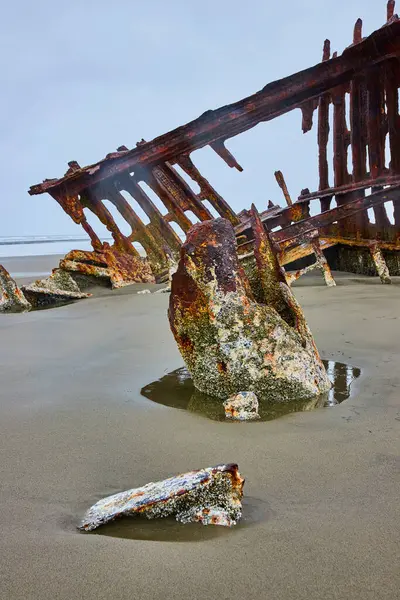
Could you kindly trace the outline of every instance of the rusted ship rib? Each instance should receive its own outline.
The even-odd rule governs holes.
[[[241,256],[253,251],[249,212],[243,211],[237,215],[196,167],[191,156],[194,151],[208,145],[232,168],[243,169],[225,145],[227,140],[257,125],[297,108],[301,108],[303,133],[310,131],[317,110],[319,182],[317,191],[303,190],[296,202],[292,201],[280,171],[275,174],[287,203],[285,207],[271,206],[260,215],[266,229],[282,228],[272,232],[282,266],[310,254],[315,255],[315,265],[322,269],[327,284],[335,285],[323,251],[330,247],[351,248],[368,254],[383,282],[391,282],[385,256],[392,253],[392,273],[400,272],[400,150],[400,138],[398,90],[400,83],[400,21],[394,13],[394,0],[388,0],[386,24],[366,38],[362,38],[362,21],[355,23],[353,43],[339,56],[331,53],[329,40],[324,42],[322,63],[269,84],[259,92],[233,104],[205,113],[197,119],[149,142],[142,141],[133,149],[122,146],[97,163],[83,168],[75,161],[68,163],[69,169],[61,179],[49,179],[29,189],[31,195],[49,193],[76,223],[81,225],[90,237],[94,253],[71,252],[62,267],[87,274],[98,274],[102,268],[120,283],[143,279],[143,265],[132,242],[138,242],[143,246],[157,281],[165,278],[171,260],[175,260],[182,242],[173,227],[174,222],[186,233],[192,225],[191,213],[200,221],[213,219],[206,200],[220,216],[227,219],[235,226]],[[84,209],[94,212],[115,239],[112,248],[102,242],[85,217]],[[113,204],[132,229],[130,236],[123,235],[103,200]],[[163,215],[142,187],[146,183],[166,207]],[[201,189],[197,195],[174,167],[179,166]],[[333,145],[333,181],[329,181],[328,146]],[[134,210],[135,202],[145,212],[150,221],[146,226]],[[318,214],[311,216],[311,202],[319,201]],[[289,281],[309,270],[310,266],[288,276]],[[393,223],[384,206],[391,203],[393,207]],[[329,113],[333,106],[333,128],[330,136]],[[368,209],[374,209],[375,224],[368,217]],[[352,172],[348,168],[350,152]],[[132,203],[125,200],[128,193]],[[346,121],[347,107],[350,118]]]

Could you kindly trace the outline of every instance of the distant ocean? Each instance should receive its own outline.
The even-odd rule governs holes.
[[[16,236],[0,237],[0,257],[14,257],[59,254],[64,254],[74,249],[85,250],[92,250],[91,243],[87,236],[69,236],[63,235],[41,236]],[[101,241],[108,241],[112,243],[112,238],[106,238]]]

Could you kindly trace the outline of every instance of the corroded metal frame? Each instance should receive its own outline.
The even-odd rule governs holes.
[[[86,218],[85,209],[92,210],[112,235],[114,242],[112,249],[119,256],[131,256],[131,270],[138,268],[138,254],[133,241],[142,245],[156,275],[165,273],[171,258],[177,258],[181,242],[174,223],[185,235],[193,223],[191,212],[200,222],[213,218],[206,200],[218,215],[229,220],[236,228],[240,248],[252,242],[249,211],[236,213],[195,166],[192,157],[193,151],[209,145],[229,167],[244,170],[225,145],[228,139],[296,108],[302,111],[302,128],[305,133],[312,129],[314,113],[317,109],[317,130],[319,182],[317,191],[303,190],[297,201],[293,202],[281,172],[275,174],[286,201],[287,207],[271,206],[259,216],[267,229],[282,228],[273,234],[279,246],[282,265],[292,250],[290,240],[301,250],[298,255],[314,254],[328,284],[333,281],[322,251],[328,245],[336,243],[368,246],[379,273],[386,273],[382,253],[385,243],[400,251],[400,122],[398,92],[400,85],[400,21],[394,13],[394,0],[388,0],[386,24],[366,38],[362,38],[362,23],[360,19],[355,24],[352,44],[339,56],[331,53],[329,39],[324,42],[322,62],[303,71],[269,84],[259,92],[235,103],[204,114],[197,119],[149,142],[140,141],[133,150],[122,146],[99,162],[82,168],[75,160],[68,163],[69,169],[62,178],[47,180],[30,188],[30,195],[49,193],[77,224],[81,224],[91,240],[95,252],[104,252],[104,246]],[[103,200],[109,200],[131,227],[132,234],[124,236]],[[166,210],[160,210],[142,187],[143,182],[155,193]],[[329,177],[328,146],[331,141],[333,148],[333,180]],[[145,224],[134,209],[135,203],[146,213],[150,223]],[[200,187],[197,195],[178,170],[183,170],[191,181]],[[311,217],[311,204],[319,200],[319,214]],[[393,202],[393,223],[385,208],[385,202]],[[373,208],[375,223],[371,222],[367,210]],[[310,230],[318,230],[310,239]],[[349,150],[352,166],[349,170]],[[390,281],[385,274],[381,280]],[[129,194],[131,201],[126,200],[125,194]]]

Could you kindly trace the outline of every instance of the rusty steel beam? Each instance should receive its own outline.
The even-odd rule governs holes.
[[[78,194],[86,188],[121,173],[134,171],[137,167],[154,166],[159,163],[172,162],[182,154],[191,152],[219,140],[225,140],[251,128],[260,122],[272,119],[291,110],[333,88],[345,84],[364,69],[400,54],[400,21],[394,20],[386,26],[376,31],[359,43],[347,48],[341,56],[320,63],[315,66],[270,84],[259,92],[235,103],[204,114],[197,119],[132,150],[118,153],[95,164],[73,172],[60,179],[46,180],[42,183],[31,187],[29,193],[33,195],[58,189],[70,195]]]
[[[153,169],[153,173],[158,182],[163,185],[180,205],[183,210],[191,210],[199,220],[207,220],[212,219],[212,215],[186,182],[169,163],[162,166],[158,166]]]
[[[182,199],[179,195],[178,198],[175,197],[176,189],[171,190],[171,182],[168,178],[164,178],[162,172],[157,167],[153,170],[139,171],[137,178],[138,182],[143,181],[149,186],[162,201],[169,213],[169,220],[177,223],[185,233],[189,230],[192,224],[190,220],[186,215],[182,206]],[[165,216],[163,218],[165,221]]]
[[[217,140],[211,143],[210,142],[210,147],[219,155],[230,168],[236,168],[241,173],[243,169],[229,150],[225,147],[224,140]]]
[[[390,155],[390,161],[389,170],[392,175],[400,174],[400,134],[398,89],[400,85],[400,66],[398,60],[392,60],[385,63],[385,91],[387,114]]]
[[[344,194],[351,192],[368,189],[374,186],[391,186],[395,187],[400,185],[400,174],[398,175],[380,177],[375,180],[368,179],[336,187],[329,188],[325,190],[312,192],[302,193],[299,197],[294,206],[298,203],[305,202],[315,199],[320,199],[336,195]]]
[[[112,235],[117,250],[134,256],[139,257],[139,254],[130,241],[119,229],[113,217],[102,201],[103,199],[101,192],[101,188],[100,187],[95,190],[86,190],[86,192],[81,194],[80,198],[82,205],[90,209],[100,220]]]
[[[328,226],[336,222],[354,215],[361,211],[367,210],[388,201],[393,201],[400,200],[400,183],[396,187],[392,187],[372,194],[363,198],[348,203],[292,224],[270,234],[273,241],[280,244],[303,236],[311,232]],[[235,228],[236,235],[247,234],[248,242],[242,246],[252,245],[250,231],[251,233],[251,226],[248,219],[246,222]],[[269,227],[269,221],[276,217],[269,217],[268,212],[260,214],[265,228]],[[282,211],[290,211],[293,207],[282,209]]]
[[[384,88],[382,84],[384,81],[384,71],[378,66],[369,70],[367,81],[368,97],[368,116],[367,120],[368,130],[368,149],[370,169],[370,174],[372,179],[376,179],[385,174],[385,135],[386,131],[385,122],[385,109]]]
[[[394,251],[399,250],[399,245],[396,243],[373,239],[354,240],[347,238],[342,238],[338,236],[331,237],[329,236],[325,236],[321,238],[321,243],[327,244],[326,248],[337,244],[357,247],[361,247],[370,248],[371,246],[378,245],[380,249]]]
[[[118,179],[117,189],[120,191],[125,190],[131,195],[146,214],[150,220],[153,233],[157,232],[171,248],[175,253],[179,253],[180,244],[180,240],[178,236],[167,221],[165,221],[161,213],[136,180],[130,175],[126,175]]]
[[[372,194],[363,198],[343,205],[289,226],[281,230],[272,233],[273,240],[280,243],[296,238],[303,235],[313,229],[319,229],[327,226],[333,223],[354,215],[360,211],[367,210],[388,201],[400,200],[400,184],[399,186],[386,189]]]
[[[121,215],[132,228],[132,234],[127,238],[131,241],[135,241],[141,243],[152,264],[155,264],[167,266],[167,262],[165,254],[161,246],[133,209],[129,203],[119,191],[109,186],[104,193],[105,197],[116,206]]]
[[[289,264],[314,253],[313,249],[309,242],[304,242],[280,250],[279,257],[280,264],[283,265]],[[322,251],[337,244],[336,240],[328,241],[324,238],[320,238],[320,246]]]
[[[362,77],[356,77],[351,81],[350,102],[350,117],[351,137],[352,161],[354,181],[359,182],[367,177],[366,159],[367,153],[366,120],[366,92],[365,83]]]
[[[329,187],[329,173],[327,155],[327,150],[329,135],[329,116],[330,94],[327,93],[320,96],[318,110],[318,145],[319,167],[319,189],[324,189]],[[325,62],[330,58],[330,40],[325,40],[324,44],[322,61]]]
[[[336,188],[349,182],[349,176],[347,168],[347,155],[350,139],[350,135],[347,128],[345,106],[345,97],[346,89],[343,85],[332,91],[332,101],[334,109],[333,124],[333,156],[334,184]]]
[[[219,213],[221,217],[226,218],[234,225],[237,225],[240,221],[236,214],[222,196],[220,196],[204,176],[200,172],[194,164],[188,154],[186,155],[183,154],[177,159],[176,164],[182,168],[200,187],[200,198],[203,200],[208,200],[215,210]]]

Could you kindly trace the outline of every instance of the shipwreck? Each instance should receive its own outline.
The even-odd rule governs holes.
[[[319,182],[316,190],[303,189],[295,202],[290,196],[281,171],[275,173],[285,199],[285,207],[272,203],[261,212],[262,225],[271,232],[280,264],[286,266],[288,283],[314,267],[320,268],[327,284],[335,285],[330,267],[358,272],[379,274],[382,283],[390,283],[390,276],[400,273],[400,122],[398,92],[400,84],[400,22],[395,12],[395,0],[388,0],[386,24],[367,37],[363,37],[361,20],[356,21],[352,43],[341,55],[331,52],[329,39],[324,42],[322,61],[314,66],[269,84],[260,91],[233,104],[205,112],[202,116],[149,142],[141,141],[132,149],[122,146],[95,164],[82,167],[75,161],[68,162],[68,171],[60,179],[48,179],[30,188],[29,195],[50,194],[76,223],[81,225],[91,239],[93,252],[71,251],[60,264],[68,272],[103,278],[116,287],[134,282],[165,281],[172,263],[177,261],[182,241],[172,226],[176,223],[186,234],[193,224],[192,214],[199,221],[214,219],[205,201],[220,215],[234,226],[240,254],[251,253],[253,242],[249,211],[243,210],[238,215],[195,166],[192,153],[208,144],[229,167],[242,171],[242,167],[226,146],[226,141],[257,125],[295,109],[301,109],[303,133],[309,132],[316,122]],[[113,245],[102,242],[85,217],[85,209],[94,212],[113,237]],[[132,232],[127,237],[120,230],[103,200],[111,202],[130,226]],[[166,210],[164,216],[142,187],[145,182],[161,201]],[[178,171],[178,165],[201,190],[196,193]],[[333,150],[333,180],[329,178],[328,147]],[[147,214],[150,223],[144,224],[135,210],[136,204]],[[297,269],[296,260],[313,257],[314,262]],[[140,257],[134,242],[141,243],[147,257]],[[375,223],[369,219],[368,209],[373,209]],[[333,110],[333,127],[329,122],[329,110]]]

